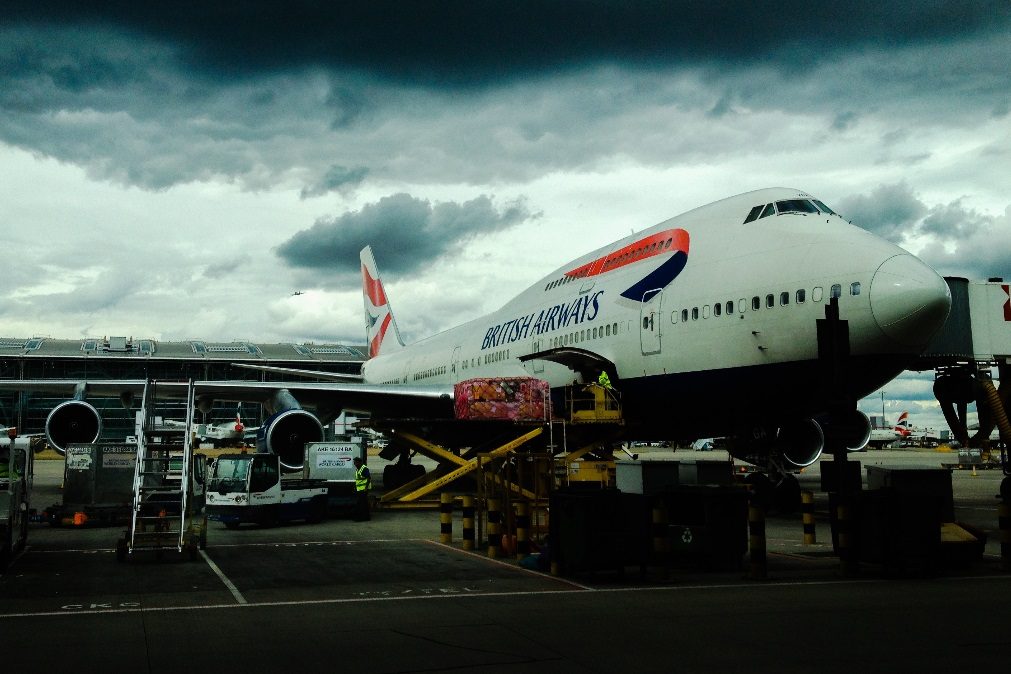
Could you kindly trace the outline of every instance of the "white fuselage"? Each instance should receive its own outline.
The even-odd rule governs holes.
[[[681,421],[695,433],[719,434],[729,419],[754,412],[811,415],[824,408],[824,397],[819,395],[817,320],[822,319],[831,296],[838,296],[840,318],[848,322],[851,365],[848,369],[850,395],[862,398],[905,368],[905,359],[920,352],[948,312],[947,285],[936,273],[910,254],[829,212],[786,212],[744,222],[754,207],[791,200],[817,201],[797,190],[775,188],[739,195],[686,213],[591,252],[550,273],[495,312],[388,354],[381,353],[362,367],[366,383],[447,384],[478,377],[536,376],[556,387],[589,377],[559,353],[565,351],[585,352],[613,365],[614,385],[625,397],[626,411],[645,428]],[[681,246],[664,247],[671,233],[686,232]]]

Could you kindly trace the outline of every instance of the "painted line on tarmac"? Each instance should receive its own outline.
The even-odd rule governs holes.
[[[209,557],[204,550],[200,549],[199,553],[211,569],[229,590],[238,603],[238,604],[243,605],[247,604],[248,602],[237,588],[216,564]]]
[[[387,597],[362,597],[310,600],[276,601],[238,604],[216,604],[185,606],[84,610],[71,613],[60,611],[25,612],[0,614],[0,619],[63,616],[86,616],[137,613],[163,613],[181,611],[292,607],[406,601],[488,598],[534,597],[540,595],[581,596],[585,595],[642,592],[691,592],[735,589],[751,591],[770,589],[812,587],[836,585],[865,585],[890,583],[888,579],[836,579],[833,580],[747,583],[703,584],[654,587],[590,588],[584,591],[565,590],[521,591],[462,594],[419,595]],[[985,581],[1010,581],[1011,575],[953,577],[944,582]]]
[[[453,547],[453,546],[426,539],[420,539],[422,541],[441,548],[473,557],[482,561],[491,563],[506,567],[514,570],[523,572],[529,575],[543,579],[548,579],[572,586],[581,590],[592,591],[594,588],[556,576],[547,575],[543,573],[512,564],[503,560],[489,557],[485,555]]]

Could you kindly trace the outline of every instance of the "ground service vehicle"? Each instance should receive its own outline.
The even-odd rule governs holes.
[[[0,461],[7,463],[7,475],[0,478],[0,573],[6,568],[13,556],[25,546],[27,540],[31,489],[33,477],[33,454],[29,448],[16,446],[12,437],[9,448],[0,449]]]
[[[235,528],[245,521],[265,526],[296,520],[305,520],[312,523],[321,521],[326,516],[328,487],[325,480],[286,477],[282,479],[278,455],[263,453],[221,455],[215,462],[208,480],[206,496],[206,510],[208,519],[223,522],[227,528]]]

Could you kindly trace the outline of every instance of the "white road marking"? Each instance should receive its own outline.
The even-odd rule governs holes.
[[[198,550],[201,556],[212,570],[229,590],[240,606],[248,603],[247,601],[237,588],[213,561],[209,557],[204,550]]]

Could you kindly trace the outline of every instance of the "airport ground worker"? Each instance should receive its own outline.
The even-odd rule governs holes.
[[[364,521],[370,519],[369,505],[368,501],[369,495],[372,486],[370,470],[360,457],[355,457],[353,461],[356,470],[355,477],[356,502],[353,517],[354,521]]]
[[[601,371],[601,372],[598,378],[598,383],[602,388],[610,390],[611,388],[611,383],[608,375],[606,371]]]

